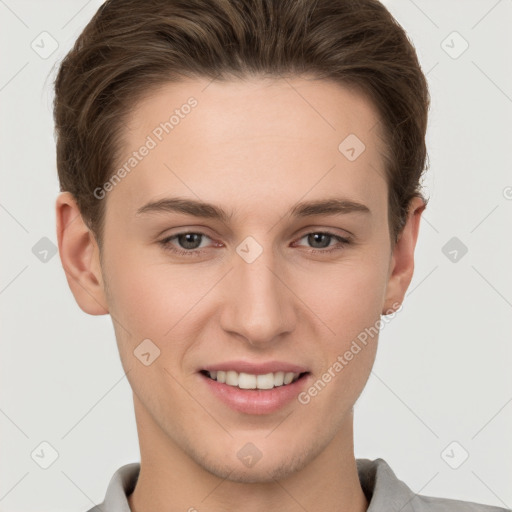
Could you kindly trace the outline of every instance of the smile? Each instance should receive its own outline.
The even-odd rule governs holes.
[[[203,373],[211,379],[223,384],[241,389],[252,389],[267,390],[282,386],[288,385],[296,381],[301,377],[302,373],[288,372],[280,371],[257,375],[243,372],[237,372],[233,370],[223,371],[204,371]]]
[[[304,367],[297,365],[280,362],[271,362],[263,364],[256,364],[245,362],[233,362],[229,363],[223,363],[199,370],[198,374],[206,389],[215,401],[219,401],[232,410],[245,414],[254,415],[261,415],[272,414],[296,402],[297,397],[310,383],[313,378],[312,374]]]

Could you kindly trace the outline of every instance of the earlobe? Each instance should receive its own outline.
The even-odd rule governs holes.
[[[109,312],[105,295],[99,259],[99,249],[92,233],[83,220],[73,195],[69,192],[61,192],[56,201],[56,213],[57,235],[59,253],[68,284],[80,308],[85,312],[92,315],[103,315]]]
[[[421,215],[425,209],[426,205],[424,200],[419,197],[414,197],[411,201],[407,221],[393,249],[390,265],[388,280],[382,314],[384,315],[389,314],[395,311],[399,308],[398,304],[402,304],[406,292],[412,279],[414,268],[414,252],[418,236]]]

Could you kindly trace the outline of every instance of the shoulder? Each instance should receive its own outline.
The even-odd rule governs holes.
[[[103,502],[86,511],[89,512],[131,512],[128,501],[128,496],[133,490],[136,484],[140,470],[140,462],[127,464],[117,469],[111,478]]]
[[[493,506],[466,501],[445,498],[416,495],[412,501],[413,509],[418,512],[490,512],[510,512],[510,509]]]
[[[382,511],[391,512],[512,512],[510,509],[454,499],[438,497],[433,497],[415,493],[407,484],[397,477],[391,468],[384,459],[378,458],[374,460],[366,459],[356,459],[358,472],[361,486],[369,502],[368,512],[378,512]]]

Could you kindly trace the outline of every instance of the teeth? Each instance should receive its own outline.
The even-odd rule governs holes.
[[[257,376],[256,381],[256,385],[257,389],[272,389],[274,386],[274,376],[273,372],[268,374],[260,375]]]
[[[274,384],[275,386],[279,386],[283,385],[284,381],[284,377],[285,373],[283,372],[278,372],[274,374]]]
[[[226,374],[226,384],[232,386],[238,386],[238,376],[237,372],[233,371],[227,371]]]
[[[299,373],[287,372],[278,371],[278,372],[261,375],[257,375],[245,373],[240,373],[233,371],[219,371],[221,370],[208,372],[209,377],[217,381],[234,387],[238,387],[242,389],[270,389],[281,386],[290,384],[298,379],[300,375]]]
[[[242,389],[256,389],[258,383],[259,384],[258,380],[259,376],[252,375],[244,373],[240,373],[237,377],[237,384],[231,384],[234,385],[238,385]],[[237,372],[232,372],[235,373]]]
[[[294,377],[294,374],[292,373],[286,373],[284,376],[284,385],[290,384],[292,381]]]

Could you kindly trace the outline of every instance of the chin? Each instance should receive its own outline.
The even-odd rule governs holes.
[[[248,467],[238,459],[215,460],[210,457],[202,457],[196,458],[196,462],[205,470],[217,477],[229,481],[239,483],[271,483],[277,480],[281,480],[285,479],[304,468],[310,460],[314,458],[314,454],[310,452],[309,453],[293,454],[283,453],[279,455],[274,453],[271,459],[263,454],[261,458],[252,467]],[[223,454],[224,458],[227,454]]]

